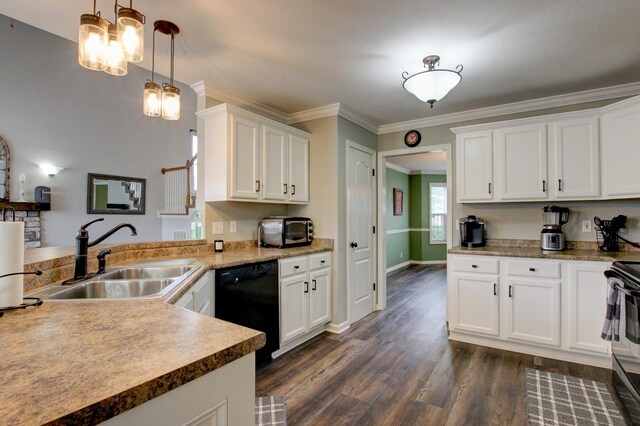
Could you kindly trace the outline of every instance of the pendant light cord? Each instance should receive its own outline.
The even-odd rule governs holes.
[[[171,36],[171,68],[170,85],[174,87],[174,34],[172,31]]]
[[[151,82],[154,82],[155,66],[155,38],[156,30],[155,27],[153,32],[152,39],[152,77]]]

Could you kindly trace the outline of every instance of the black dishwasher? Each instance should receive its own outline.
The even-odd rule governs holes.
[[[215,270],[215,317],[233,323],[264,332],[266,336],[266,345],[256,352],[256,362],[259,363],[271,360],[273,352],[279,349],[279,301],[278,278],[278,261],[273,261]]]

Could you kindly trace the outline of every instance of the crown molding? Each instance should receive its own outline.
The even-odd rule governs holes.
[[[375,134],[379,133],[378,132],[379,126],[373,123],[367,119],[361,114],[349,107],[343,104],[339,104],[339,115],[344,118]]]
[[[328,105],[299,112],[288,114],[288,120],[287,124],[290,124],[318,119],[339,115],[341,104],[339,103],[336,103]]]
[[[391,163],[387,160],[385,165],[386,167],[399,172],[409,175],[411,172],[411,170],[393,163]]]
[[[524,112],[596,101],[632,96],[640,94],[640,82],[627,84],[579,92],[536,99],[471,110],[455,113],[420,119],[388,124],[379,126],[376,134],[384,134],[459,122]]]
[[[205,96],[217,99],[221,101],[250,111],[283,123],[288,124],[289,115],[276,109],[243,97],[206,81],[199,81],[191,86],[198,96]]]

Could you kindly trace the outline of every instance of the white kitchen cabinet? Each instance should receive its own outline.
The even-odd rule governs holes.
[[[452,309],[450,321],[450,326],[452,330],[472,332],[493,336],[499,336],[499,295],[498,291],[500,278],[496,275],[477,273],[478,274],[454,274],[450,280],[452,301]]]
[[[638,159],[640,155],[640,96],[632,98],[603,108],[602,124],[602,158],[603,188],[604,196],[608,198],[623,198],[640,197],[640,167],[638,167]]]
[[[606,311],[607,285],[603,284],[605,271],[609,268],[610,264],[605,262],[567,262],[566,268],[568,272],[567,289],[566,317],[567,329],[567,346],[572,349],[577,349],[585,351],[606,354],[608,349],[608,343],[600,338]]]
[[[561,283],[557,281],[508,277],[507,282],[507,294],[509,301],[507,305],[506,325],[506,338],[534,343],[556,346],[560,346],[560,295]]]
[[[598,117],[586,117],[584,118],[558,121],[552,124],[549,131],[550,143],[550,166],[553,174],[549,186],[555,199],[593,199],[600,196],[600,143]]]
[[[197,114],[204,122],[204,148],[203,152],[204,194],[205,201],[236,201],[293,204],[307,204],[309,199],[309,134],[294,128],[227,104],[223,104],[202,111]]]
[[[207,271],[204,276],[199,279],[174,305],[202,314],[214,317],[215,277],[213,271]]]
[[[331,321],[331,251],[322,253],[288,258],[279,260],[280,281],[281,345],[305,335],[320,326]]]
[[[458,202],[477,201],[490,201],[494,199],[494,191],[493,172],[494,168],[493,149],[493,136],[491,131],[481,131],[457,135],[457,196]]]
[[[500,187],[499,194],[500,199],[506,201],[543,200],[548,198],[547,153],[547,132],[545,124],[535,124],[514,127],[498,128],[494,133],[497,154],[496,169]]]

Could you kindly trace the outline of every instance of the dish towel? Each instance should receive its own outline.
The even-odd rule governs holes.
[[[608,277],[608,286],[607,309],[603,329],[600,337],[606,341],[616,340],[614,341],[619,341],[620,322],[621,310],[621,298],[622,294],[617,287],[623,288],[623,283],[620,279],[613,277]]]

